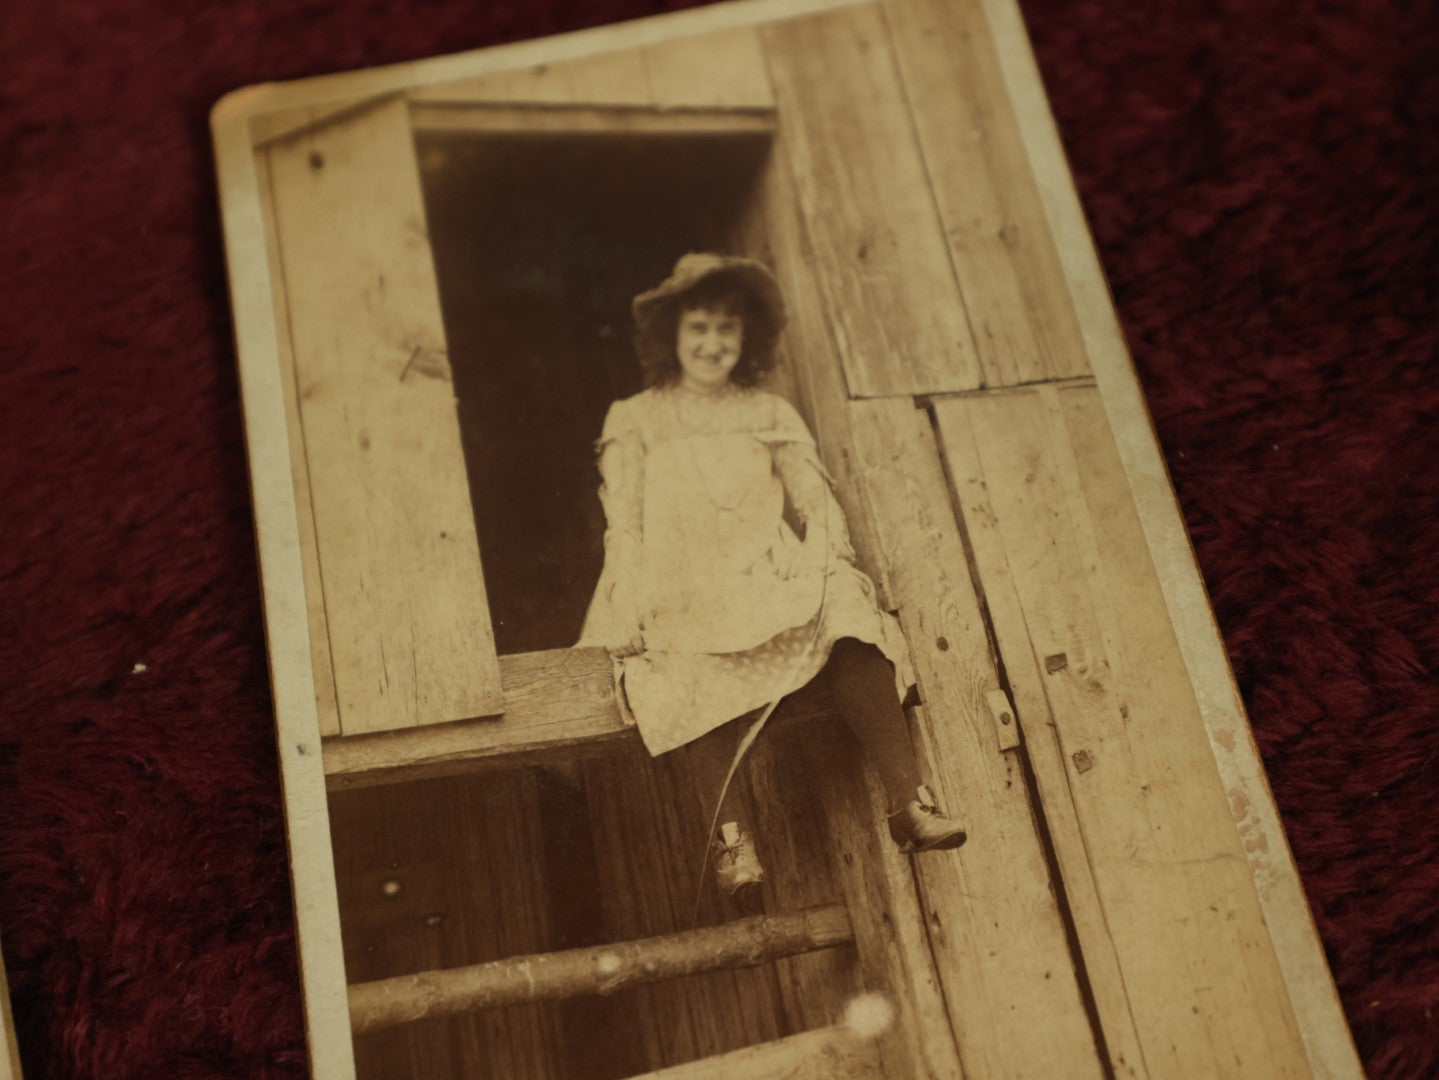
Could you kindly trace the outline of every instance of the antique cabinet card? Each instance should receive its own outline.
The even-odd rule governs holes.
[[[1360,1076],[1359,1070],[1012,0],[757,0],[402,66],[237,91],[214,111],[313,1068],[317,1077],[926,1076]],[[708,871],[713,794],[690,748],[652,755],[658,722],[695,727],[784,650],[810,656],[843,595],[865,597],[839,637],[871,625],[912,685],[895,759],[911,763],[969,839],[959,848],[904,854],[886,826],[885,753],[861,755],[864,729],[818,681],[798,692],[736,769],[733,798],[766,874],[742,901],[724,894]],[[663,632],[675,641],[742,635],[791,594],[801,560],[825,543],[823,601],[758,646],[662,646],[663,604],[688,612]],[[751,534],[732,525],[781,488],[798,516],[745,559],[751,594],[723,575]],[[665,280],[675,313],[655,359],[634,341],[631,301]],[[596,583],[639,566],[644,588],[601,587],[639,636],[589,637]],[[708,306],[681,302],[704,275],[735,287]],[[771,290],[788,314],[772,354],[762,341]],[[734,388],[763,352],[775,362],[757,390]],[[723,254],[718,263],[675,264],[693,252]],[[689,537],[661,561],[663,536]]]

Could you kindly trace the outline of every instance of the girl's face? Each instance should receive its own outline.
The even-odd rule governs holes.
[[[692,390],[713,391],[725,385],[740,358],[743,341],[743,319],[737,314],[720,308],[697,307],[682,309],[678,322],[676,349],[681,371],[680,384]]]

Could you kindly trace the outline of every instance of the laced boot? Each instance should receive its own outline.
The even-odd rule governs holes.
[[[757,856],[752,834],[734,822],[722,824],[714,848],[716,882],[726,895],[734,896],[742,890],[757,885],[765,879],[764,870]]]
[[[888,816],[890,834],[903,854],[934,850],[947,850],[957,848],[966,842],[967,835],[963,828],[939,809],[932,791],[927,785],[921,785],[917,790],[915,799]]]

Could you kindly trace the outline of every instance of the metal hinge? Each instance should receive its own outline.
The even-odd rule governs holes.
[[[995,689],[986,693],[986,703],[997,734],[999,750],[1002,752],[1014,749],[1021,745],[1022,740],[1015,711],[1007,695],[1003,690]]]

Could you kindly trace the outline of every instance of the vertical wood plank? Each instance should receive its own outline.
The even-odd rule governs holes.
[[[980,386],[981,375],[970,330],[881,12],[875,5],[863,5],[764,26],[761,35],[786,138],[784,146],[812,246],[807,269],[816,279],[837,338],[850,393],[858,397],[964,390]]]
[[[341,733],[316,539],[309,473],[298,403],[293,343],[279,239],[276,229],[269,153],[261,150],[256,158],[259,181],[266,196],[261,202],[267,230],[266,240],[277,333],[277,350],[284,401],[286,430],[289,442],[299,545],[318,724],[321,736],[333,736]]]
[[[768,876],[763,887],[765,911],[784,912],[845,901],[834,871],[829,822],[823,811],[821,795],[811,775],[809,752],[820,721],[768,728],[747,756],[746,769],[757,849]],[[863,989],[857,957],[853,950],[829,949],[779,960],[775,965],[788,1031],[806,1031],[838,1022],[845,1000]]]
[[[331,805],[347,979],[352,983],[542,951],[551,945],[542,861],[539,797],[533,778],[524,770],[389,786],[333,795]],[[561,1075],[560,1038],[553,1006],[526,1005],[422,1022],[356,1039],[357,1070],[361,1080],[454,1080],[478,1074],[542,1080]]]
[[[1087,374],[1088,360],[1068,287],[1007,93],[983,8],[977,0],[888,0],[884,8],[910,108],[969,317],[986,385],[1006,385]]]
[[[702,883],[698,923],[708,925],[741,915],[728,900],[720,898],[711,873],[703,870],[709,816],[688,759],[679,751],[654,760],[636,741],[605,757],[584,764],[606,929],[610,940],[622,941],[692,928],[697,884]],[[785,1035],[783,1003],[772,963],[754,968],[691,976],[625,992],[644,1021],[641,1026],[649,1068],[659,1068],[721,1053]]]
[[[774,103],[758,32],[754,27],[741,27],[645,46],[642,53],[653,103],[667,107],[772,108]]]
[[[964,402],[951,399],[934,403],[943,447],[991,624],[1003,651],[1005,667],[1024,744],[1034,775],[1098,1020],[1103,1034],[1110,1067],[1117,1078],[1147,1077],[1126,985],[1108,928],[1074,805],[1070,799],[1062,746],[1043,691],[1040,669],[1032,650],[1010,646],[1028,640],[1023,614],[984,479]]]
[[[1046,807],[1057,798],[1071,798],[1149,1076],[1304,1076],[1309,1068],[1244,854],[1098,394],[1092,389],[988,395],[938,406],[947,447],[964,445],[961,425],[971,429],[975,461],[949,456],[958,486],[984,483],[1003,554],[1024,617],[1025,638],[995,622],[1005,657],[1031,651],[1035,662],[1010,666],[1011,680],[1041,679],[1063,757],[1063,788],[1053,776],[1040,788]],[[979,555],[982,574],[1001,573],[996,554]]]
[[[322,584],[341,730],[348,734],[496,713],[503,704],[458,428],[434,273],[405,103],[395,99],[278,144],[270,150],[276,219],[289,307]]]
[[[1000,685],[928,417],[906,398],[852,403],[855,446],[925,706],[919,718],[927,725],[917,746],[942,805],[967,823],[971,838],[959,851],[920,855],[914,859],[932,945],[966,1073],[977,1076],[1102,1076],[1095,1044],[1018,758],[1001,751],[985,697]],[[1043,1017],[1045,1038],[1031,1037],[1036,1017]]]
[[[653,778],[641,759],[641,751],[634,750],[583,764],[607,939],[616,941],[632,940],[656,926],[673,927],[676,910],[683,908],[684,881],[674,882],[656,870],[653,851],[670,851],[677,843],[673,838],[674,814],[658,816],[651,811],[655,803]],[[653,1070],[703,1055],[689,996],[675,993],[673,987],[640,986],[619,995],[647,1021],[640,1026],[644,1065]],[[643,786],[629,774],[638,772],[643,776]]]
[[[1325,954],[1255,746],[1241,700],[1145,407],[1123,336],[1048,103],[1018,5],[1009,0],[981,0],[1002,62],[1002,73],[1034,174],[1045,179],[1040,192],[1099,384],[1179,642],[1233,807],[1241,809],[1251,868],[1259,886],[1262,906],[1316,1076],[1359,1077],[1363,1072]]]
[[[803,783],[816,783],[817,799],[824,808],[827,833],[823,840],[856,928],[860,987],[882,993],[896,1006],[896,1024],[879,1042],[888,1076],[948,1077],[961,1075],[959,1060],[925,931],[912,872],[884,830],[884,795],[859,766],[843,732],[818,730],[806,737],[805,756],[811,767]],[[886,583],[870,516],[852,453],[847,390],[838,347],[815,276],[811,250],[786,160],[786,129],[782,123],[764,183],[736,240],[738,250],[769,263],[775,270],[791,314],[770,386],[793,402],[810,423],[846,517],[860,564],[873,576],[883,605],[888,606]],[[796,780],[780,781],[792,790]],[[767,776],[760,790],[770,790]]]
[[[836,870],[851,915],[864,989],[883,994],[895,1008],[894,1024],[876,1040],[886,1077],[958,1080],[964,1073],[931,946],[910,860],[901,854],[887,833],[885,796],[877,777],[863,767],[856,748],[842,730],[823,732],[810,743],[809,755],[825,809]]]
[[[873,576],[882,606],[889,607],[888,590],[869,512],[852,459],[847,390],[835,328],[829,321],[812,259],[813,250],[799,211],[794,183],[787,166],[789,135],[783,125],[776,138],[769,167],[737,239],[738,250],[772,265],[789,310],[789,323],[781,338],[777,368],[770,376],[770,386],[791,401],[810,423],[824,464],[835,481],[835,494],[844,512],[860,567]]]

